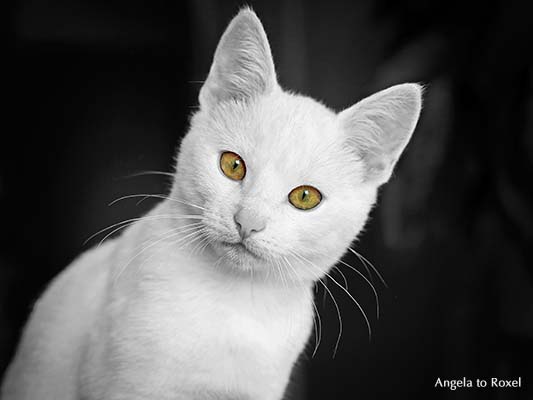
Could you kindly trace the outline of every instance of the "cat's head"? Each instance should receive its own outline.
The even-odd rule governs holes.
[[[268,40],[259,19],[250,9],[244,9],[233,19],[220,41],[208,76],[200,92],[200,109],[192,118],[190,130],[182,142],[178,158],[174,196],[201,207],[194,209],[203,215],[204,232],[212,242],[209,247],[225,264],[260,273],[278,274],[281,269],[287,279],[317,280],[341,257],[362,228],[375,201],[378,187],[388,180],[417,123],[421,107],[421,86],[414,84],[403,84],[380,91],[338,114],[311,98],[282,91],[278,83]]]

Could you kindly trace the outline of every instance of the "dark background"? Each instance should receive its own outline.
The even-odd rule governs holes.
[[[415,81],[427,83],[426,101],[419,127],[391,182],[384,187],[366,231],[356,248],[373,261],[389,283],[389,290],[377,283],[383,308],[380,320],[375,317],[372,293],[354,273],[343,267],[351,292],[361,301],[371,320],[374,335],[369,343],[363,318],[347,296],[329,282],[343,314],[344,331],[336,357],[332,356],[339,325],[331,300],[317,292],[317,303],[322,317],[323,339],[315,358],[303,357],[290,398],[427,399],[533,399],[533,43],[531,11],[526,2],[407,1],[250,1],[267,29],[282,86],[316,97],[339,110],[378,90],[398,82]],[[123,201],[109,208],[108,203],[119,196],[137,193],[164,193],[169,183],[164,176],[129,176],[144,170],[170,171],[178,139],[186,132],[188,117],[197,105],[197,93],[207,73],[218,38],[242,2],[189,1],[149,2],[132,1],[22,0],[6,4],[8,46],[4,50],[3,94],[6,112],[0,141],[0,374],[8,364],[30,307],[49,281],[77,255],[97,242],[82,243],[93,233],[110,224],[142,214],[152,205]],[[524,389],[459,389],[454,392],[434,387],[436,379],[522,377]],[[344,260],[361,268],[355,257]]]

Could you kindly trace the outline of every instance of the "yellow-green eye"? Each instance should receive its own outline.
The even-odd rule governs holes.
[[[322,200],[322,196],[319,190],[311,186],[306,185],[302,185],[293,189],[289,194],[289,202],[295,207],[302,210],[308,210],[313,208],[317,206]]]
[[[220,167],[224,174],[229,178],[233,180],[241,180],[245,177],[246,173],[246,167],[244,162],[242,158],[237,154],[229,151],[221,153],[220,162]]]

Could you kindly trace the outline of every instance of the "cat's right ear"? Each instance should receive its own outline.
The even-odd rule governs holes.
[[[422,102],[422,86],[412,83],[394,86],[372,95],[340,113],[338,117],[345,136],[345,142],[348,148],[362,160],[365,168],[363,180],[380,185],[386,182],[390,177],[395,165],[410,139],[419,118]]]
[[[201,108],[208,108],[225,101],[232,100],[248,100],[271,91],[277,84],[276,75],[268,39],[260,21],[254,12],[248,8],[244,8],[233,19],[222,36],[216,50],[209,74],[200,92],[199,99]]]

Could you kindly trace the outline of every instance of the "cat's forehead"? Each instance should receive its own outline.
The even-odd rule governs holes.
[[[220,130],[220,139],[224,146],[235,146],[235,150],[240,151],[246,155],[253,156],[255,160],[270,160],[274,158],[283,158],[286,163],[300,163],[322,154],[336,142],[336,116],[334,112],[312,99],[302,96],[285,93],[264,98],[250,105],[227,110],[223,118],[224,123]]]

